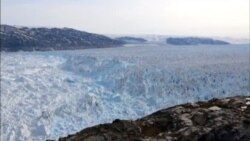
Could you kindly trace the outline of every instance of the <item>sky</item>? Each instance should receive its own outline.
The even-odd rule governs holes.
[[[249,38],[249,0],[1,0],[1,24],[7,24],[12,25],[37,27],[41,26],[50,27],[68,27],[90,32],[105,34],[147,34],[170,35],[174,35],[211,36],[228,37]]]

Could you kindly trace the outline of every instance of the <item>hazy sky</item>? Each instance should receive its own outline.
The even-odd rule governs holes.
[[[91,32],[106,34],[151,34],[174,35],[188,35],[211,36],[241,37],[248,38],[249,36],[249,0],[1,0],[1,23],[13,25],[32,26],[66,27],[70,27]]]

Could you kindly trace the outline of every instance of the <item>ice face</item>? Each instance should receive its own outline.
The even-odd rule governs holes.
[[[191,46],[187,47],[159,46],[134,46],[128,47],[71,51],[41,52],[33,52],[1,53],[1,119],[1,136],[2,140],[14,141],[19,140],[24,141],[53,139],[73,133],[87,127],[101,123],[108,122],[118,118],[125,119],[135,119],[151,113],[157,110],[178,104],[203,100],[207,100],[216,97],[224,97],[238,95],[250,95],[249,80],[249,73],[250,69],[249,64],[249,45],[230,45],[228,46]]]

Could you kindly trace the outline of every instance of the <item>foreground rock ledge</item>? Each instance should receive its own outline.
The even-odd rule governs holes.
[[[68,137],[60,138],[59,141],[250,141],[250,97],[238,96],[239,97],[234,97],[222,99],[213,99],[207,102],[200,102],[193,104],[184,104],[161,110],[150,115],[135,121],[123,120],[118,119],[109,124],[103,124],[88,128],[85,129],[73,135],[69,135]]]

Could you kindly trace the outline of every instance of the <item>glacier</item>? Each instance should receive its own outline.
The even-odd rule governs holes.
[[[238,95],[250,95],[250,65],[249,57],[250,50],[249,45],[236,45],[214,46],[205,45],[193,46],[149,45],[132,45],[124,47],[67,51],[29,52],[1,52],[1,140],[16,141],[27,141],[52,139],[56,140],[60,137],[80,131],[81,129],[102,123],[111,122],[115,119],[136,119],[160,109],[183,103]]]

